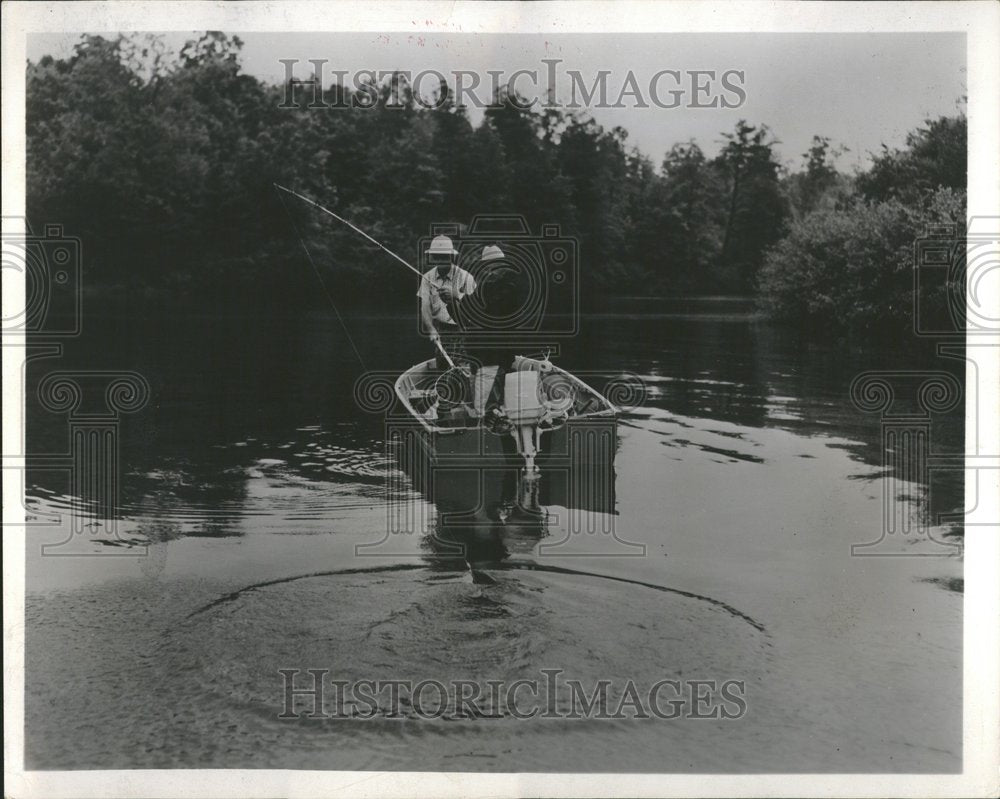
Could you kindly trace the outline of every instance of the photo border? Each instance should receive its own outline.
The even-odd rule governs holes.
[[[999,5],[985,0],[966,2],[686,2],[458,2],[222,3],[192,2],[8,2],[3,5],[3,219],[25,215],[24,129],[26,36],[32,32],[219,29],[228,32],[412,32],[416,16],[422,32],[491,33],[897,32],[956,31],[967,35],[969,151],[968,216],[1000,216],[995,176],[1000,173]],[[998,474],[994,467],[977,499],[976,515],[985,525],[965,527],[963,773],[955,775],[801,774],[782,775],[650,774],[513,774],[248,770],[23,771],[25,522],[18,480],[4,480],[4,558],[4,626],[5,794],[14,797],[100,797],[321,796],[325,795],[470,797],[485,796],[792,796],[815,795],[928,797],[996,795],[998,781],[1000,694],[998,675],[1000,596],[997,564],[1000,560]],[[994,456],[999,438],[1000,343],[968,348],[966,380],[977,386],[978,406],[994,413],[970,419],[976,408],[967,404],[966,452]],[[3,342],[3,452],[24,452],[23,338]],[[3,314],[10,319],[24,304],[24,281],[3,271]]]

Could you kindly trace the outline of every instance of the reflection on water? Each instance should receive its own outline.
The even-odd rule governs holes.
[[[469,568],[477,581],[490,579],[480,573],[484,568],[499,567],[511,552],[530,553],[559,526],[557,513],[563,513],[563,525],[572,524],[575,530],[611,530],[615,513],[615,420],[601,420],[600,427],[610,445],[602,448],[572,446],[580,437],[575,430],[565,429],[544,435],[536,473],[527,475],[513,447],[499,458],[452,458],[436,451],[429,436],[420,432],[399,441],[396,452],[400,468],[436,511],[432,522],[425,525],[423,546],[438,569],[457,566]]]
[[[879,418],[856,411],[847,392],[855,373],[877,368],[951,368],[944,360],[802,343],[745,317],[609,316],[587,320],[578,339],[561,343],[557,362],[596,387],[626,371],[643,379],[645,400],[622,414],[611,451],[575,462],[552,450],[540,457],[541,479],[525,482],[516,463],[433,464],[418,442],[395,442],[382,416],[358,410],[352,389],[359,370],[333,319],[317,315],[247,324],[241,319],[117,319],[91,324],[60,360],[39,358],[28,367],[32,387],[53,369],[122,368],[141,372],[151,384],[151,404],[120,423],[118,518],[104,521],[57,468],[36,468],[28,475],[27,756],[31,767],[261,767],[639,771],[954,770],[961,765],[961,566],[953,529],[931,526],[935,539],[907,544],[920,558],[851,558],[851,545],[878,537],[891,464],[882,464]],[[436,722],[281,720],[280,668],[327,668],[340,679],[526,679],[551,666],[589,682],[625,675],[649,682],[670,677],[747,680],[750,712],[736,724],[583,720],[533,724],[509,720]],[[353,318],[352,333],[378,326],[364,357],[392,374],[427,356],[409,320]],[[933,520],[962,507],[961,473],[898,486],[890,500],[900,513]],[[35,454],[66,452],[66,416],[45,411],[28,393],[28,447]],[[960,452],[963,436],[960,413],[934,415],[932,452]]]
[[[486,583],[493,581],[485,571],[500,568],[512,553],[530,553],[540,541],[548,535],[548,511],[538,503],[539,479],[525,480],[514,467],[508,470],[485,470],[480,474],[467,476],[477,481],[477,488],[464,494],[466,502],[444,499],[455,494],[454,486],[449,486],[434,503],[437,510],[435,521],[428,530],[424,542],[429,562],[439,569],[468,569],[473,582]],[[470,511],[468,499],[476,497],[476,507]]]
[[[393,454],[386,451],[382,418],[358,410],[351,388],[360,370],[328,317],[311,315],[258,326],[227,318],[88,320],[88,336],[68,343],[64,359],[38,358],[29,364],[28,447],[35,454],[66,451],[66,417],[40,408],[33,393],[39,382],[50,370],[122,367],[143,373],[151,383],[152,401],[139,415],[121,417],[120,460],[127,472],[119,490],[122,514],[179,515],[181,524],[197,514],[226,528],[225,521],[249,513],[272,513],[274,505],[255,506],[243,483],[256,469],[278,467],[302,480],[345,486],[370,485],[372,496],[380,491]],[[623,372],[635,374],[644,384],[644,408],[684,417],[733,423],[736,430],[717,432],[719,444],[674,434],[664,443],[673,448],[699,447],[725,458],[755,459],[755,453],[727,445],[726,436],[738,442],[748,428],[784,428],[807,437],[823,436],[870,467],[881,464],[881,432],[877,415],[859,413],[847,394],[852,377],[864,370],[910,366],[950,370],[961,377],[962,361],[912,353],[844,352],[842,348],[799,341],[756,322],[735,319],[622,316],[593,319],[576,340],[562,343],[558,362],[597,385]],[[383,334],[367,342],[376,351],[368,360],[391,373],[424,356],[424,346],[405,319],[353,320],[350,326],[362,330],[376,323]],[[960,412],[933,417],[933,449],[940,454],[959,452],[964,442]],[[937,475],[930,513],[936,515],[962,507],[961,473]],[[66,493],[67,483],[59,473],[36,468],[30,476],[32,498],[48,491]]]

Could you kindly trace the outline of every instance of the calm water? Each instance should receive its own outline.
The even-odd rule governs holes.
[[[420,452],[387,441],[384,415],[359,411],[352,390],[360,368],[334,317],[324,313],[295,318],[123,318],[89,325],[61,359],[36,359],[28,373],[33,386],[53,370],[134,370],[144,375],[152,388],[146,408],[121,418],[118,516],[113,526],[75,499],[73,483],[58,469],[35,469],[28,476],[28,546],[26,756],[28,768],[136,768],[207,767],[603,771],[954,771],[961,768],[961,556],[947,527],[892,542],[912,557],[851,557],[851,546],[879,539],[885,491],[899,518],[925,518],[961,509],[960,484],[890,484],[881,462],[879,420],[852,407],[847,390],[854,375],[869,368],[958,368],[909,354],[847,351],[843,346],[806,344],[744,316],[707,313],[590,317],[579,338],[563,346],[555,361],[600,388],[626,371],[641,378],[645,395],[620,418],[615,461],[546,472],[532,498],[511,471],[499,467],[470,489],[459,476],[419,479]],[[743,680],[747,711],[740,719],[468,718],[280,719],[285,698],[280,669],[327,669],[332,679],[516,681],[553,668],[589,687],[601,679],[649,687],[661,679]],[[366,317],[348,321],[369,370],[392,376],[427,354],[410,320]],[[67,418],[29,401],[29,449],[36,454],[67,452]],[[960,450],[961,421],[934,417],[932,450]]]

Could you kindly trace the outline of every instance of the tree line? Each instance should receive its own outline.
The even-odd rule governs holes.
[[[553,109],[525,110],[501,93],[476,127],[442,84],[438,108],[423,108],[403,85],[400,106],[332,110],[284,107],[287,87],[268,84],[241,72],[239,38],[210,32],[171,53],[156,36],[83,37],[66,59],[43,58],[27,67],[27,197],[30,223],[59,222],[84,242],[84,285],[176,303],[309,303],[318,296],[316,277],[304,263],[311,258],[331,291],[357,302],[412,303],[413,286],[379,250],[304,204],[282,200],[272,183],[284,184],[329,206],[405,257],[416,260],[416,243],[436,222],[467,222],[477,213],[521,213],[533,231],[553,223],[578,241],[584,307],[596,307],[606,296],[753,295],[772,316],[821,329],[909,328],[912,242],[932,223],[964,221],[966,170],[965,114],[933,120],[910,134],[903,149],[883,148],[867,171],[849,176],[835,168],[839,148],[819,134],[795,171],[781,165],[771,129],[742,121],[723,137],[719,154],[709,157],[694,141],[675,144],[658,165],[629,144],[624,128],[607,130],[585,115]],[[333,102],[348,104],[350,88],[335,87]]]

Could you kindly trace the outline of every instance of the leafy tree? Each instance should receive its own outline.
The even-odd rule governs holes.
[[[625,132],[619,128],[607,132],[589,118],[567,117],[565,129],[559,134],[557,149],[558,169],[569,189],[569,199],[580,245],[581,263],[589,285],[594,289],[617,288],[619,292],[636,290],[636,281],[630,280],[623,259],[628,233],[628,163],[624,146]]]
[[[662,165],[663,180],[656,192],[657,200],[652,211],[660,239],[658,251],[662,253],[665,287],[669,292],[692,293],[697,292],[718,293],[734,290],[738,277],[732,270],[727,272],[721,258],[724,226],[726,221],[727,188],[720,172],[710,164],[699,146],[692,141],[676,145],[667,153]]]
[[[956,116],[927,120],[923,126],[907,135],[905,148],[891,149],[884,145],[869,171],[859,176],[857,184],[861,195],[872,201],[882,201],[895,198],[910,204],[917,203],[939,187],[965,189],[967,182],[967,119],[963,112]]]
[[[567,183],[558,171],[554,149],[543,140],[545,133],[540,116],[527,108],[524,98],[501,89],[485,113],[485,124],[489,125],[499,140],[506,159],[503,168],[506,173],[507,193],[504,212],[523,214],[531,225],[535,226],[563,218],[563,214],[571,209]]]
[[[662,261],[663,247],[662,232],[659,228],[657,214],[662,199],[659,192],[662,182],[649,158],[634,148],[627,154],[624,205],[623,203],[625,238],[620,256],[621,263],[629,265],[629,278],[636,294],[648,295],[652,292],[664,292],[665,265]]]
[[[780,168],[773,149],[778,142],[772,138],[766,124],[756,128],[740,120],[733,133],[725,134],[726,143],[714,163],[728,182],[728,205],[723,235],[721,259],[724,267],[734,271],[739,289],[749,293],[755,289],[757,272],[767,248],[782,236],[788,211],[787,201],[781,190],[779,178]]]
[[[858,203],[847,209],[815,212],[792,224],[787,236],[769,252],[761,274],[762,303],[775,318],[792,321],[807,329],[819,332],[850,330],[859,333],[905,333],[911,329],[913,314],[913,263],[915,242],[934,224],[965,224],[965,192],[939,188],[923,206],[907,206],[896,198],[873,204]]]
[[[510,193],[506,153],[499,135],[492,125],[484,124],[474,130],[471,141],[469,174],[470,180],[466,188],[467,200],[471,209],[478,213],[491,213],[498,212],[506,206],[506,199]]]
[[[848,177],[838,172],[835,166],[835,158],[847,151],[846,147],[831,145],[831,140],[827,137],[815,135],[809,149],[803,156],[805,163],[802,171],[788,175],[785,180],[785,189],[789,199],[790,209],[793,216],[798,219],[819,208],[832,209],[852,191],[853,185]]]
[[[84,240],[86,285],[173,298],[180,308],[203,302],[232,306],[254,300],[268,306],[324,303],[306,254],[338,297],[412,307],[412,281],[364,238],[307,205],[274,190],[277,182],[326,204],[416,264],[418,241],[434,222],[468,223],[474,214],[521,214],[536,234],[542,224],[557,224],[579,243],[585,307],[601,307],[608,296],[762,291],[764,304],[779,318],[859,329],[902,325],[908,287],[904,250],[924,223],[959,217],[964,195],[966,117],[934,119],[910,135],[904,148],[884,151],[855,183],[835,169],[838,150],[825,136],[815,136],[798,173],[783,174],[769,128],[741,122],[727,135],[719,156],[709,159],[693,141],[672,146],[657,173],[651,160],[630,146],[623,128],[608,129],[577,113],[525,107],[523,98],[500,91],[477,128],[442,84],[433,107],[419,100],[400,73],[388,84],[361,88],[381,98],[372,108],[354,108],[351,87],[328,86],[325,99],[342,106],[336,110],[284,104],[287,86],[268,85],[241,72],[240,39],[209,31],[172,53],[158,36],[82,36],[70,57],[27,64],[28,219],[59,222]]]

